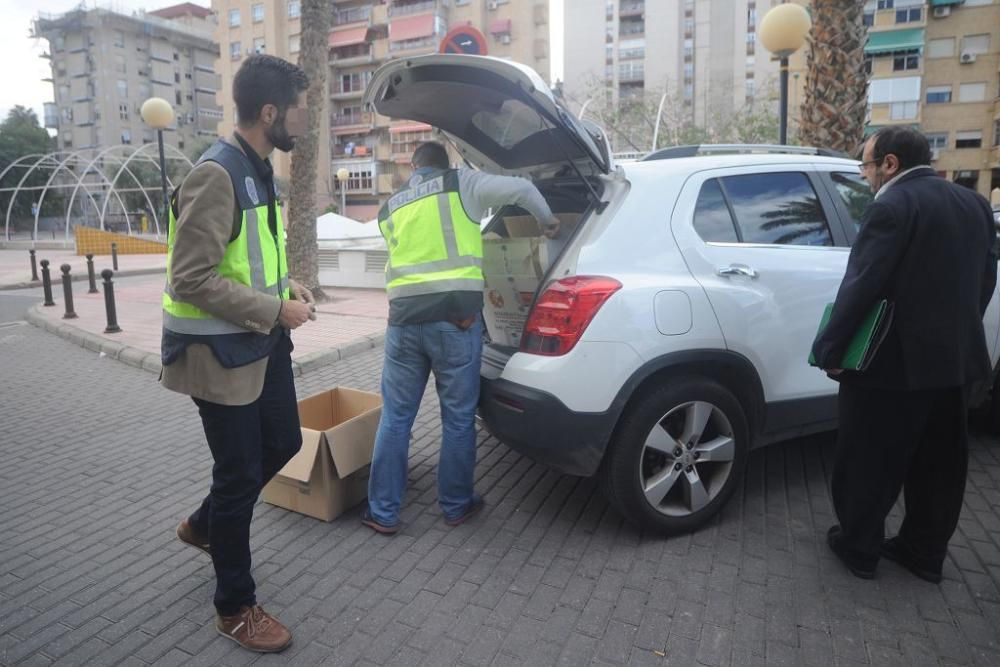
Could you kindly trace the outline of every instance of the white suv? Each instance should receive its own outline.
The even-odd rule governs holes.
[[[517,349],[489,343],[484,350],[480,415],[490,432],[507,445],[558,470],[583,477],[598,474],[611,503],[630,521],[666,532],[690,530],[714,515],[737,487],[752,448],[788,438],[836,428],[836,384],[806,362],[823,307],[835,297],[861,213],[871,196],[855,161],[826,155],[819,149],[739,146],[666,148],[637,162],[613,165],[602,131],[565,113],[534,71],[511,62],[481,57],[440,55],[393,61],[378,69],[366,93],[366,103],[383,115],[426,123],[440,129],[470,164],[489,171],[531,177],[556,212],[582,216],[540,281]],[[995,294],[985,319],[992,358],[996,362],[1000,308]],[[485,229],[504,237],[506,211],[500,211]]]

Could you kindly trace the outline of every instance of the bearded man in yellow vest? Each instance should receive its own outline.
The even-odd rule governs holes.
[[[406,485],[410,434],[431,370],[434,374],[441,408],[442,434],[438,471],[438,500],[447,526],[459,525],[482,509],[484,501],[472,490],[476,451],[474,418],[479,396],[483,293],[481,220],[488,209],[516,204],[533,215],[546,235],[555,237],[559,224],[540,192],[527,179],[486,174],[472,169],[450,169],[447,152],[441,144],[429,142],[418,147],[411,158],[414,175],[379,211],[379,227],[388,247],[386,282],[390,308],[381,385],[383,405],[371,466],[368,506],[362,512],[361,523],[382,534],[393,534],[400,529],[399,512]]]
[[[289,332],[307,321],[314,307],[311,292],[288,279],[284,230],[269,157],[274,148],[289,152],[306,126],[303,92],[309,84],[301,68],[270,55],[255,55],[244,60],[232,83],[239,123],[231,139],[221,139],[206,151],[176,192],[169,221],[167,282],[163,297],[162,384],[169,389],[191,396],[198,408],[214,463],[211,490],[199,508],[177,527],[177,538],[211,556],[217,579],[215,625],[219,633],[246,648],[261,652],[280,651],[292,641],[290,632],[256,603],[248,536],[254,504],[262,488],[302,446],[290,354],[292,347]]]

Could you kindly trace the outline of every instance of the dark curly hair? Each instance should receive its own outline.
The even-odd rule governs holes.
[[[259,118],[262,108],[267,104],[274,104],[282,115],[295,102],[301,92],[308,88],[309,82],[305,73],[300,67],[273,55],[255,54],[247,58],[236,73],[233,84],[233,98],[237,108],[238,122],[242,125],[252,124]]]

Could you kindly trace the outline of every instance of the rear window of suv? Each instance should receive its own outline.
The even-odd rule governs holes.
[[[695,210],[694,227],[701,238],[707,242],[731,242],[761,244],[827,246],[834,245],[827,221],[817,195],[805,173],[796,172],[779,172],[732,176],[708,180],[701,188]]]

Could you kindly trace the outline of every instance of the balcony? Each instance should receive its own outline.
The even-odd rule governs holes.
[[[424,38],[395,42],[389,41],[389,53],[394,57],[400,57],[406,55],[418,55],[436,52],[442,38],[444,34],[435,34]]]
[[[353,24],[366,23],[370,24],[372,17],[372,7],[355,7],[350,9],[337,10],[334,14],[332,24],[335,27]]]
[[[360,159],[349,159],[331,159],[331,172],[335,173],[342,168],[347,169],[350,175],[346,183],[346,193],[351,194],[376,194],[377,180],[377,166],[375,160],[370,158]]]
[[[437,0],[426,0],[422,2],[401,3],[397,0],[391,3],[388,8],[388,17],[392,18],[434,11],[441,5]]]
[[[618,34],[620,39],[637,39],[645,36],[644,22],[634,22],[630,23],[621,23],[619,32]]]
[[[361,112],[361,113],[346,115],[331,115],[331,134],[337,135],[350,134],[365,132],[373,127],[373,114],[369,112]]]
[[[369,43],[342,47],[331,50],[331,54],[328,62],[330,66],[339,67],[346,67],[363,64],[371,63],[375,61],[375,50],[373,45]]]
[[[621,18],[642,17],[645,8],[644,6],[644,2],[638,2],[632,3],[623,4],[619,9],[619,17]]]

